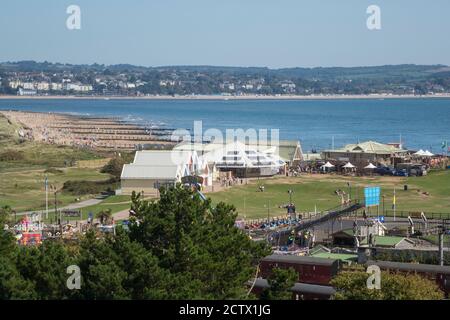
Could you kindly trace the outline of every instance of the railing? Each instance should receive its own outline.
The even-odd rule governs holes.
[[[398,210],[395,211],[391,209],[387,209],[383,210],[381,209],[377,212],[371,212],[370,215],[373,216],[377,216],[394,217],[394,213],[395,213],[395,217],[400,218],[405,218],[410,217],[414,219],[421,219],[421,212],[416,211],[412,211]],[[450,219],[450,213],[440,213],[428,212],[424,212],[425,215],[427,219],[432,220],[437,220]],[[362,212],[358,212],[358,215],[362,215]]]
[[[354,200],[344,205],[338,206],[328,210],[319,213],[313,217],[306,219],[301,220],[301,222],[295,226],[290,227],[283,230],[273,231],[275,230],[267,230],[270,232],[266,232],[266,236],[269,241],[271,237],[273,241],[280,242],[280,238],[284,238],[290,235],[294,230],[296,234],[300,231],[308,229],[317,224],[320,224],[330,220],[338,218],[341,216],[353,213],[363,207],[358,200]]]

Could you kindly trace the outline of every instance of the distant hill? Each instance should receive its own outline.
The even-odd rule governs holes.
[[[450,92],[450,67],[443,65],[415,65],[411,64],[375,66],[347,67],[286,68],[272,69],[265,67],[193,66],[163,66],[147,67],[128,64],[106,65],[99,64],[83,65],[30,61],[0,62],[0,73],[3,88],[0,93],[11,92],[4,79],[26,78],[28,73],[33,80],[58,82],[70,76],[76,81],[92,85],[96,94],[117,94],[121,95],[136,94],[254,94],[298,94],[302,95],[319,94],[369,94],[373,93],[418,94]],[[124,90],[122,83],[139,81],[139,90],[132,86]],[[102,85],[97,84],[101,80]]]

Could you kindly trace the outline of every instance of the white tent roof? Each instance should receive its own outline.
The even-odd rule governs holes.
[[[374,169],[377,167],[371,163],[368,163],[370,164],[363,168],[368,169]]]
[[[335,167],[334,165],[329,162],[327,162],[327,163],[321,166],[322,167],[326,168],[330,168]]]
[[[355,168],[355,166],[349,162],[347,164],[342,167],[346,168]]]
[[[414,154],[414,155],[423,156],[425,155],[425,152],[421,149],[415,153]]]
[[[427,150],[424,152],[424,156],[430,156],[428,157],[434,156],[434,154]]]

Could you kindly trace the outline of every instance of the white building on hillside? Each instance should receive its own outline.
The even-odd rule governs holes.
[[[247,145],[236,141],[222,144],[220,143],[210,143],[206,144],[194,143],[184,143],[175,147],[176,150],[182,150],[186,151],[191,150],[197,152],[200,158],[203,162],[208,163],[210,171],[214,174],[215,170],[224,171],[231,171],[235,177],[243,178],[247,177],[270,176],[277,174],[286,163],[278,154],[278,150],[276,146],[264,145]]]
[[[147,151],[137,151],[133,163],[124,165],[121,176],[121,180],[122,194],[130,194],[134,191],[139,192],[144,192],[144,194],[156,194],[158,189],[162,186],[171,186],[179,182],[185,177],[193,176],[202,178],[203,185],[208,185],[212,184],[212,178],[208,166],[204,167],[204,162],[199,159],[196,152],[189,151],[167,150],[162,151],[158,150],[149,150]]]

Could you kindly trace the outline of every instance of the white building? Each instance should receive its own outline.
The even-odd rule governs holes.
[[[156,194],[160,186],[171,186],[182,181],[183,177],[194,176],[200,176],[204,185],[208,185],[213,182],[207,167],[205,170],[204,163],[198,157],[196,152],[189,151],[169,150],[160,151],[152,150],[147,151],[137,151],[133,163],[124,165],[121,176],[121,190],[122,194],[130,194],[134,191],[139,192],[144,192],[144,194]]]
[[[23,86],[22,81],[18,80],[14,80],[9,82],[9,87],[13,89],[17,89],[19,87]]]
[[[23,96],[33,96],[37,94],[37,91],[33,89],[27,89],[19,88],[18,93],[18,95]]]
[[[35,84],[35,88],[39,91],[48,91],[50,88],[50,84],[47,82],[39,82]]]
[[[276,175],[286,163],[279,155],[277,146],[263,145],[247,145],[235,140],[235,142],[201,144],[183,143],[175,147],[176,150],[182,150],[186,151],[190,150],[198,153],[201,161],[208,164],[209,170],[213,177],[217,177],[217,171],[231,171],[235,177],[247,177],[270,176]]]
[[[23,89],[28,90],[34,90],[35,88],[35,83],[31,82],[24,82],[22,85]]]
[[[50,87],[52,91],[53,90],[55,91],[59,91],[63,90],[63,86],[62,83],[51,83]]]

